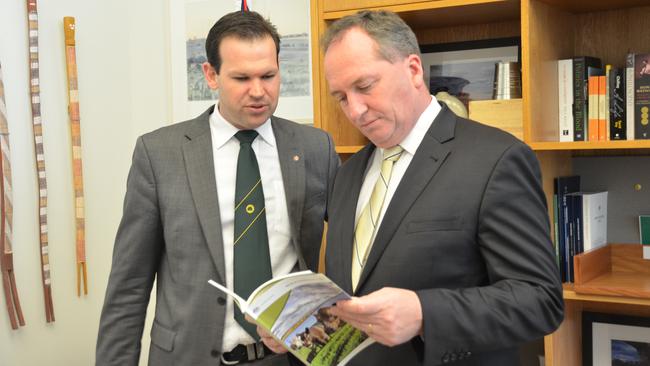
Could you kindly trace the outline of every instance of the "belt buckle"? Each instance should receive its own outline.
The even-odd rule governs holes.
[[[245,345],[238,345],[235,349],[241,346],[245,348],[246,352],[246,362],[251,362],[257,360],[263,359],[265,356],[264,344],[260,341],[258,342]],[[226,360],[222,354],[220,357],[222,364],[227,365],[236,365],[242,362],[244,360],[240,360],[230,361]]]
[[[227,361],[223,356],[223,352],[220,357],[221,363],[225,365],[235,365],[239,364],[240,361]]]

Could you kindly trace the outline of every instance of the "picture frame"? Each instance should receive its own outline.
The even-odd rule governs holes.
[[[582,312],[582,352],[583,366],[650,365],[650,317],[644,317],[624,315],[589,312]]]
[[[205,39],[211,27],[219,18],[228,13],[240,10],[242,0],[169,0],[169,43],[171,78],[171,108],[174,121],[180,121],[196,117],[218,100],[218,93],[209,89],[204,79],[201,64],[206,61],[205,50]],[[313,123],[312,70],[310,15],[310,2],[302,0],[247,0],[249,9],[258,12],[276,26],[281,39],[279,60],[280,64],[281,88],[278,105],[274,115],[302,123],[309,124]]]
[[[486,100],[493,99],[495,64],[499,62],[520,62],[521,56],[521,41],[520,37],[502,38],[438,44],[420,45],[425,81],[432,95],[440,91],[445,91],[457,97],[468,107],[470,100]]]

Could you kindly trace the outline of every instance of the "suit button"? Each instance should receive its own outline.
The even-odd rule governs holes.
[[[226,303],[226,299],[223,297],[218,297],[217,299],[217,303],[220,305],[225,305]]]
[[[213,358],[218,358],[220,355],[220,353],[216,350],[212,349],[210,353]]]
[[[449,363],[450,359],[450,355],[449,353],[445,353],[442,358],[443,359],[441,359],[443,363]]]
[[[466,353],[465,351],[465,357],[470,357],[472,356],[472,352],[471,351],[467,351]]]

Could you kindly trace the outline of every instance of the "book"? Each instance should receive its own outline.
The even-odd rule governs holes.
[[[569,206],[567,194],[580,191],[580,176],[566,176],[564,177],[558,177],[554,178],[554,185],[555,193],[558,198],[558,246],[561,278],[563,282],[570,281],[570,254],[571,250],[570,245],[570,228],[568,212]]]
[[[558,79],[559,131],[559,142],[565,142],[574,141],[573,124],[573,79],[572,77],[573,59],[564,59],[562,60],[558,60]]]
[[[247,315],[258,325],[266,330],[293,355],[307,366],[343,366],[359,352],[374,342],[367,334],[329,313],[328,308],[334,305],[337,301],[352,298],[323,274],[303,271],[276,277],[262,284],[252,292],[248,299],[244,299],[226,287],[212,280],[207,281],[213,286],[230,296],[243,314]]]
[[[583,219],[583,225],[582,229],[583,233],[582,250],[586,251],[598,248],[607,244],[607,209],[608,191],[600,192],[581,192]]]
[[[639,219],[640,242],[643,246],[643,258],[650,261],[650,215],[640,215]]]
[[[599,83],[598,76],[589,76],[588,81],[588,110],[587,141],[598,141],[599,137]]]
[[[607,80],[606,76],[598,76],[598,93],[597,100],[598,108],[597,106],[598,114],[598,133],[597,133],[599,141],[604,141],[608,140],[608,132],[609,128],[608,119],[606,91],[607,89]]]
[[[627,140],[634,140],[635,138],[634,119],[635,121],[634,112],[634,84],[635,74],[634,70],[635,58],[635,53],[629,53],[626,57],[626,66],[625,70],[626,80],[626,84],[625,88],[626,92],[625,106],[626,112],[627,130],[626,134],[627,136]]]
[[[637,54],[634,59],[635,63],[634,96],[634,119],[635,139],[650,139],[650,54]]]
[[[626,103],[625,68],[614,68],[610,71],[609,88],[609,103],[610,125],[610,140],[627,140],[626,109]]]
[[[599,96],[603,102],[601,106],[599,103],[601,110],[600,118],[604,118],[602,116],[604,113],[605,123],[605,132],[606,138],[603,140],[611,140],[610,133],[610,129],[611,123],[609,111],[610,95],[610,85],[609,81],[612,68],[612,64],[605,64],[605,74],[604,81],[600,81],[604,83],[604,92],[601,90],[599,90],[600,95]]]
[[[574,131],[574,141],[587,141],[588,111],[589,102],[588,97],[588,76],[602,75],[602,64],[600,59],[588,56],[573,57],[573,94],[574,98],[573,103]]]

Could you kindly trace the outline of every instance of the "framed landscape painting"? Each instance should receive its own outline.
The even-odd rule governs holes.
[[[179,121],[198,116],[218,100],[218,93],[209,89],[204,79],[201,65],[207,60],[205,53],[205,39],[211,27],[219,18],[228,13],[240,10],[241,0],[170,0],[169,17],[170,60],[172,88],[172,111],[174,120]],[[280,98],[275,115],[303,123],[313,123],[313,116],[310,33],[310,16],[309,1],[299,0],[247,0],[250,10],[258,12],[269,20],[276,26],[281,37],[281,42],[279,58],[280,65],[281,85]]]
[[[650,318],[624,315],[587,312],[582,312],[582,348],[583,366],[650,366]]]

